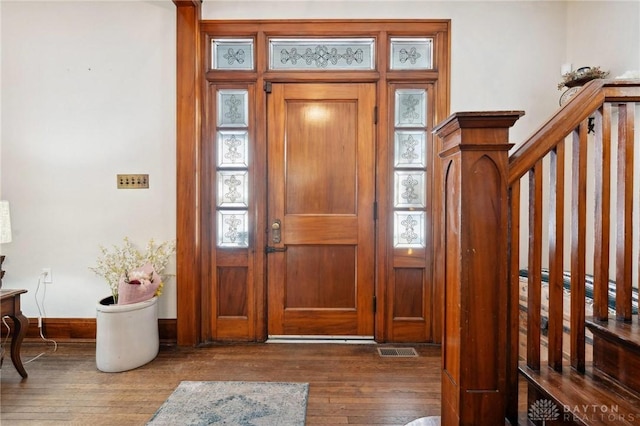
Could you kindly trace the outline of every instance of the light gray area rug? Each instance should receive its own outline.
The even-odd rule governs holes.
[[[250,382],[182,381],[147,424],[155,426],[166,425],[216,425],[239,426],[303,426],[305,422],[309,383]]]
[[[428,417],[422,417],[404,425],[405,426],[440,426],[441,424],[441,417],[439,416],[432,416]]]

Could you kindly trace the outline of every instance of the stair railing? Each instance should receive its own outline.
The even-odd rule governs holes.
[[[634,148],[640,145],[638,133],[635,129],[640,99],[640,80],[599,80],[586,84],[542,126],[507,158],[509,128],[522,113],[516,112],[460,113],[453,115],[434,130],[442,140],[443,174],[439,183],[444,194],[441,210],[435,217],[442,232],[435,235],[437,243],[445,251],[435,269],[437,281],[444,283],[443,384],[443,424],[461,424],[481,412],[493,411],[517,425],[518,409],[518,367],[522,357],[530,369],[539,370],[545,354],[548,366],[560,372],[566,363],[579,372],[585,372],[586,348],[585,320],[586,278],[593,276],[588,298],[593,300],[593,318],[606,322],[612,309],[617,320],[631,321],[633,280],[638,278],[636,236],[633,232],[634,187],[639,185],[638,173],[634,173]],[[496,398],[463,396],[483,393],[465,381],[464,371],[490,378],[479,384],[489,389],[494,383]],[[482,348],[478,341],[488,338],[483,345],[497,345],[497,351],[480,351],[475,362],[465,356],[466,350]],[[505,301],[505,306],[487,303],[482,292],[491,292],[498,303]],[[505,273],[504,297],[495,291],[504,290],[492,281],[502,278],[501,271]],[[610,297],[610,274],[614,275],[616,292],[614,301]],[[493,376],[489,369],[504,366],[506,372]],[[481,327],[470,324],[469,319],[480,321]],[[495,417],[482,424],[497,424]],[[480,253],[484,249],[493,250],[489,255]],[[528,233],[520,232],[526,222]],[[504,314],[506,319],[504,327],[500,321]],[[493,326],[494,332],[484,329]]]

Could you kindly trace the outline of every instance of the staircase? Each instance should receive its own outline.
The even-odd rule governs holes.
[[[640,329],[637,306],[640,206],[633,204],[640,190],[640,169],[633,157],[640,140],[636,127],[640,116],[640,80],[593,80],[586,84],[541,127],[505,159],[495,153],[501,143],[484,143],[491,134],[488,127],[506,113],[487,113],[482,126],[469,125],[452,138],[443,125],[435,130],[444,141],[442,187],[445,193],[440,221],[443,225],[442,235],[436,235],[446,252],[434,275],[445,283],[445,295],[459,296],[447,288],[463,289],[458,312],[445,300],[443,351],[443,424],[473,424],[461,419],[475,418],[473,413],[501,411],[508,424],[563,425],[640,425]],[[506,326],[499,320],[485,322],[496,327],[498,336],[507,336],[504,348],[500,339],[494,341],[500,350],[475,362],[465,360],[463,347],[459,371],[473,370],[484,377],[483,363],[501,368],[500,361],[506,359],[506,372],[496,380],[495,392],[503,398],[476,400],[461,404],[450,396],[451,372],[447,370],[447,347],[463,346],[493,334],[473,325],[461,340],[455,333],[456,327],[469,327],[470,322],[459,322],[475,311],[498,318],[506,310]],[[502,276],[509,283],[504,287],[506,308],[499,304],[488,310],[464,298],[465,291],[473,296],[488,291],[498,295],[495,279]],[[478,227],[487,228],[481,240],[473,239]],[[526,397],[519,387],[520,378],[526,379]],[[486,246],[493,250],[489,257],[478,252]],[[476,420],[475,425],[497,424],[495,418],[490,422]],[[462,258],[458,263],[449,261],[449,253]],[[453,184],[457,185],[453,201],[448,202]],[[489,194],[489,203],[477,194]],[[502,125],[493,134],[505,131]],[[497,268],[505,274],[490,272]],[[504,201],[507,213],[501,213]],[[494,258],[505,259],[502,265]],[[473,276],[472,284],[464,280]]]
[[[526,247],[528,263],[528,310],[534,311],[540,307],[541,274],[537,273],[545,262],[549,265],[549,286],[548,357],[544,363],[537,348],[543,330],[536,312],[529,313],[526,334],[527,347],[532,346],[524,360],[518,362],[518,370],[528,380],[527,421],[534,424],[621,425],[640,425],[640,381],[637,377],[640,365],[640,337],[637,313],[637,266],[632,259],[637,246],[634,236],[634,195],[637,191],[638,180],[634,165],[634,148],[639,142],[635,127],[637,116],[636,104],[640,101],[640,82],[594,80],[588,84],[510,158],[510,184],[519,188],[521,181],[528,180],[529,200],[529,236],[518,240]],[[563,285],[563,276],[571,277],[568,291]],[[557,413],[543,410],[543,404],[559,409]],[[514,198],[511,202],[516,211],[523,202]],[[543,206],[544,198],[549,200],[546,221]],[[568,358],[562,349],[569,346]],[[591,295],[586,292],[592,280]],[[569,307],[564,297],[569,292]],[[614,248],[613,260],[610,247]]]
[[[593,361],[587,364],[583,372],[569,367],[559,370],[545,366],[539,369],[530,368],[523,362],[518,369],[529,383],[526,416],[522,412],[520,416],[522,424],[542,424],[542,420],[548,425],[640,425],[640,378],[638,374],[640,366],[640,328],[636,318],[630,323],[612,320],[605,322],[587,318],[586,326],[593,334]],[[542,404],[556,408],[558,412],[535,411]]]
[[[583,425],[640,424],[640,407],[638,398],[640,391],[640,328],[637,315],[638,309],[637,288],[632,290],[633,300],[633,321],[599,320],[590,315],[585,318],[585,325],[587,330],[585,358],[585,371],[580,372],[570,367],[558,369],[543,367],[539,369],[532,369],[523,361],[519,367],[521,373],[530,383],[528,390],[527,407],[535,409],[526,413],[520,413],[521,423],[526,423],[536,416],[535,411],[536,406],[544,402],[558,409],[557,417],[551,413],[545,424],[579,424]],[[544,324],[548,322],[547,312],[549,308],[542,303],[541,332],[542,358],[548,345],[548,332]],[[586,281],[586,308],[589,315],[593,305],[593,295],[592,278],[588,275]],[[616,291],[615,283],[609,282],[609,312],[615,318]],[[563,356],[565,360],[570,359],[570,350],[567,350],[566,340],[570,339],[570,331],[565,314],[564,323],[564,341]],[[564,282],[565,304],[570,290],[570,274],[564,273]],[[542,277],[543,286],[548,284],[548,273],[543,268]],[[526,282],[526,272],[521,271],[521,282]],[[526,310],[521,301],[521,313]]]

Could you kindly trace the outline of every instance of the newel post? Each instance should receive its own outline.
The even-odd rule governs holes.
[[[460,425],[503,425],[506,413],[508,363],[507,362],[508,288],[507,264],[508,212],[507,185],[508,155],[508,130],[524,112],[517,111],[502,112],[466,112],[453,114],[434,129],[442,144],[442,175],[439,180],[442,193],[441,211],[438,215],[440,234],[437,238],[443,251],[436,269],[436,277],[444,292],[442,360],[442,422],[443,426]]]

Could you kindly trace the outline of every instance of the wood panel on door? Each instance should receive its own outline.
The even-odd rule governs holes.
[[[374,272],[375,134],[374,129],[375,85],[365,83],[297,84],[273,84],[268,99],[268,252],[268,332],[270,336],[300,335],[311,336],[374,336]]]

